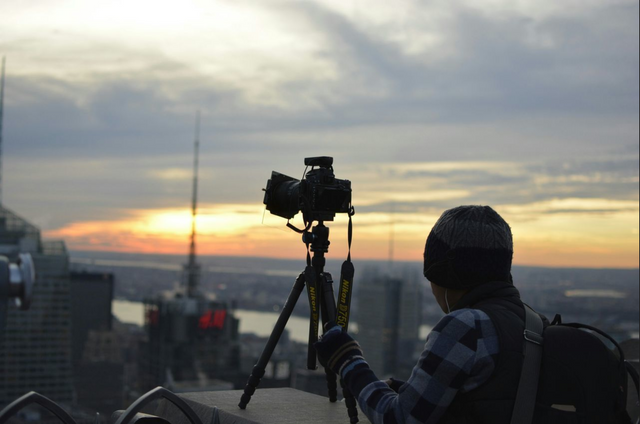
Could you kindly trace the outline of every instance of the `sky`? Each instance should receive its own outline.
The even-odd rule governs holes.
[[[184,254],[188,251],[195,114],[201,110],[198,251],[202,254],[304,258],[305,248],[299,235],[285,228],[286,221],[264,211],[262,190],[273,169],[299,179],[304,173],[304,157],[333,156],[336,177],[352,181],[354,215],[353,259],[422,260],[425,238],[443,210],[463,204],[492,205],[510,225],[514,235],[514,264],[563,267],[639,267],[639,4],[637,0],[333,1],[238,0],[230,1],[181,1],[3,0],[0,4],[0,56],[6,57],[2,162],[2,204],[40,227],[45,238],[65,240],[69,249]],[[338,214],[331,227],[329,256],[344,257],[347,250],[346,215]]]

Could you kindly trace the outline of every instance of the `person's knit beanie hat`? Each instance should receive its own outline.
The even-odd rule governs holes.
[[[424,256],[424,275],[431,282],[445,288],[456,289],[466,289],[489,281],[512,281],[510,273],[513,253],[513,245],[511,229],[501,216],[489,206],[460,206],[444,212],[431,231],[426,242]]]

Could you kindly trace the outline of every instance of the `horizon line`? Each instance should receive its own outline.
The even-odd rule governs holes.
[[[530,268],[559,269],[565,270],[574,269],[605,270],[627,270],[631,271],[636,270],[640,271],[640,267],[613,267],[565,266],[535,265],[519,264],[515,263],[511,265],[515,267]],[[131,251],[109,250],[67,249],[71,257],[72,252],[102,253],[117,254],[143,255],[148,256],[172,256],[179,257],[183,256],[187,257],[187,254],[177,253],[144,253]],[[240,258],[248,258],[291,261],[298,260],[304,262],[305,258],[263,256],[241,255],[202,254],[198,254],[198,257]],[[358,259],[354,259],[353,262],[359,261],[376,262],[388,262],[388,259],[382,258],[362,258]],[[408,263],[419,264],[423,261],[417,260],[397,260],[396,263]],[[344,258],[327,258],[327,260],[341,260]]]

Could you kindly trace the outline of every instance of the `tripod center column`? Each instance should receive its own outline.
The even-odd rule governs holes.
[[[320,273],[321,273],[324,267],[325,263],[324,253],[328,253],[329,241],[329,228],[327,227],[320,221],[317,225],[312,228],[312,233],[306,235],[311,236],[310,250],[314,253],[312,260],[313,267]]]

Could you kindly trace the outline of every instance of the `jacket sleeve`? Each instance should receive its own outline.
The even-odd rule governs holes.
[[[419,360],[412,372],[410,379],[400,387],[397,393],[384,382],[378,379],[365,360],[357,361],[342,369],[341,376],[358,401],[360,408],[373,424],[398,424],[437,423],[458,392],[472,390],[489,379],[494,369],[499,346],[496,331],[488,316],[482,311],[470,309],[462,309],[448,314],[440,321],[429,335]]]

